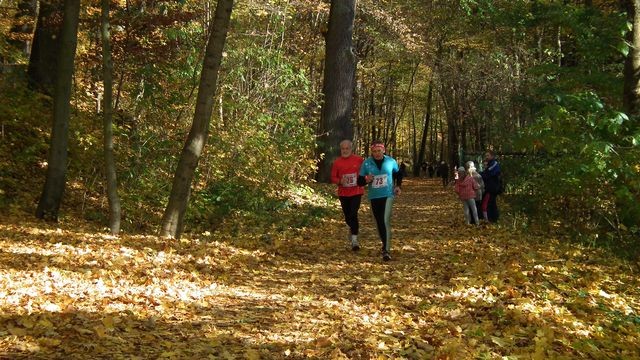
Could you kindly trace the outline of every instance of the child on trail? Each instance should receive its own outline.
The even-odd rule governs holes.
[[[471,214],[473,217],[474,224],[479,224],[478,214],[475,202],[476,194],[476,190],[478,189],[478,185],[472,176],[467,174],[464,167],[458,167],[458,178],[455,183],[454,191],[458,194],[463,206],[464,213],[466,224],[471,224]]]
[[[468,161],[465,165],[466,170],[468,175],[472,176],[478,186],[476,193],[475,202],[477,211],[479,215],[482,213],[482,201],[484,193],[484,183],[482,177],[478,172],[473,161]]]

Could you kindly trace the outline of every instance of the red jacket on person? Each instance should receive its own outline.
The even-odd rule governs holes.
[[[360,186],[357,186],[357,179],[361,165],[364,161],[362,157],[353,154],[346,158],[339,156],[332,165],[331,176],[332,183],[338,184],[338,196],[342,196],[347,197],[364,194],[364,188]],[[348,183],[345,187],[340,183],[344,177]]]
[[[476,195],[475,190],[478,190],[478,185],[471,175],[467,175],[464,179],[460,180],[460,179],[456,180],[455,187],[455,192],[458,193],[460,200],[464,200],[475,199]]]

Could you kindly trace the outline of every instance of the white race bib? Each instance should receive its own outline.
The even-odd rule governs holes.
[[[382,174],[384,175],[375,175],[371,184],[372,188],[380,188],[387,187],[387,174]]]
[[[346,174],[342,176],[343,181],[342,184],[343,187],[353,187],[357,186],[357,174],[355,173],[349,173],[351,174]]]

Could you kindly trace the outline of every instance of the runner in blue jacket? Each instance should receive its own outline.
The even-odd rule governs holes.
[[[391,233],[390,220],[394,196],[398,196],[401,192],[402,174],[395,159],[384,154],[385,150],[384,144],[379,141],[374,141],[371,146],[371,157],[367,158],[361,166],[358,181],[358,185],[363,185],[368,184],[368,197],[371,202],[371,207],[382,243],[382,254],[384,262],[391,260],[390,253]]]

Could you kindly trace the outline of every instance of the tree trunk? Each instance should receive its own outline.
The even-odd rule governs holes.
[[[418,160],[417,137],[417,131],[415,111],[415,107],[412,103],[412,128],[411,135],[412,141],[411,143],[412,149],[413,175],[417,177],[420,175],[420,165]]]
[[[402,101],[401,110],[393,129],[392,142],[391,146],[394,150],[396,147],[396,138],[397,128],[401,121],[404,116],[404,111],[405,113],[407,103],[411,97],[411,93],[415,79],[420,63],[418,60],[413,70],[409,85],[406,93]]]
[[[332,0],[329,18],[328,31],[326,37],[326,48],[325,67],[323,92],[324,96],[318,150],[320,154],[324,154],[319,161],[317,179],[318,181],[327,183],[331,181],[331,167],[334,160],[339,154],[339,142],[344,139],[351,139],[353,134],[353,128],[351,120],[352,110],[353,85],[355,69],[355,56],[352,46],[352,38],[355,13],[355,0]]]
[[[466,114],[460,117],[460,132],[459,130],[460,138],[459,136],[460,142],[460,146],[459,146],[463,151],[467,151],[467,123],[467,119]],[[460,164],[461,167],[464,164]]]
[[[446,139],[446,148],[443,152],[443,156],[442,160],[448,163],[451,168],[455,159],[452,149],[454,149],[457,142],[455,121],[454,117],[458,114],[455,113],[456,103],[456,90],[452,85],[450,90],[448,85],[443,83],[441,86],[441,97],[443,102],[445,114],[444,114],[447,126]],[[445,139],[444,128],[444,121],[442,121],[441,125],[443,133],[442,136],[443,144]]]
[[[102,40],[103,66],[104,101],[103,110],[104,143],[105,169],[105,174],[109,207],[109,227],[112,235],[118,235],[120,230],[121,214],[121,209],[120,200],[117,191],[117,179],[114,152],[112,124],[113,106],[113,66],[111,54],[110,27],[109,19],[110,7],[110,0],[102,0],[101,34]]]
[[[369,106],[370,122],[370,137],[365,145],[369,144],[379,137],[378,136],[376,125],[377,123],[376,114],[375,95],[376,85],[375,80],[371,91]]]
[[[630,45],[629,52],[626,58],[625,65],[624,91],[623,98],[624,106],[625,110],[629,116],[636,116],[640,114],[640,0],[626,0],[625,3],[628,16],[628,21],[633,25],[632,29],[627,35],[627,41]]]
[[[459,146],[458,127],[456,123],[456,119],[450,114],[447,114],[447,127],[448,137],[447,141],[448,151],[448,162],[450,166],[458,165],[457,152]]]
[[[53,90],[56,85],[57,64],[59,57],[59,53],[63,45],[60,38],[62,23],[59,21],[64,17],[63,12],[63,7],[65,12],[68,1],[56,0],[46,0],[40,2],[40,6],[29,62],[27,73],[30,86],[34,89],[45,94],[53,94]]]
[[[437,117],[435,121],[431,121],[430,128],[430,133],[429,150],[430,148],[429,157],[429,162],[433,163],[433,162],[437,160],[436,157],[436,151],[438,147],[437,128],[437,124],[438,122]],[[437,103],[436,101],[435,108],[437,114]],[[432,83],[429,85],[431,86],[434,84]]]
[[[68,133],[68,127],[70,115],[70,102],[74,64],[77,41],[77,33],[79,17],[80,0],[65,0],[63,22],[60,37],[60,46],[54,93],[53,122],[50,151],[48,159],[48,165],[44,187],[36,212],[36,217],[49,220],[57,221],[66,181]]]
[[[421,164],[425,161],[426,143],[428,130],[430,125],[432,112],[431,110],[432,106],[433,90],[432,84],[429,85],[427,100],[427,104],[425,113],[425,117],[422,135],[419,150],[417,170],[419,172]]]
[[[201,154],[207,140],[210,121],[212,115],[214,98],[217,85],[217,79],[234,1],[230,0],[218,0],[215,15],[206,50],[200,81],[193,123],[180,157],[174,178],[169,201],[162,220],[161,236],[166,237],[179,238],[182,232],[184,224],[184,217],[188,202],[192,180]]]
[[[445,145],[446,141],[445,140],[444,119],[443,120],[441,116],[439,120],[440,134],[440,139],[439,160],[442,161],[446,161],[445,155]]]
[[[388,151],[391,147],[388,147],[390,138],[391,130],[393,125],[395,100],[394,95],[394,86],[395,86],[393,78],[389,75],[389,85],[385,91],[385,95],[381,104],[381,113],[384,113],[384,124],[383,141],[387,146]],[[389,74],[391,69],[391,64],[389,67]]]

